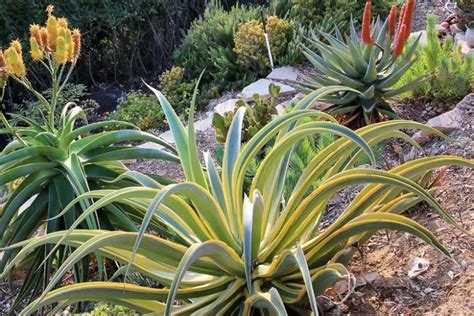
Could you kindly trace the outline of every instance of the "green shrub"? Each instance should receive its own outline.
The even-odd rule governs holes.
[[[94,305],[94,309],[91,311],[86,313],[82,313],[82,316],[129,316],[138,315],[136,312],[131,309],[117,305],[108,304],[104,303],[99,303]]]
[[[227,112],[222,115],[218,113],[214,113],[212,121],[212,124],[216,132],[216,138],[218,142],[225,143],[230,127],[234,118],[240,107],[245,107],[247,110],[243,121],[241,142],[246,142],[249,140],[259,131],[272,120],[277,113],[276,108],[280,87],[274,84],[269,84],[269,97],[265,98],[261,98],[257,93],[253,97],[253,104],[249,105],[244,100],[239,100],[236,104],[236,108],[232,111]]]
[[[473,90],[474,84],[474,70],[473,57],[469,54],[465,56],[462,55],[460,46],[454,47],[453,37],[447,37],[442,45],[439,41],[438,32],[435,27],[436,21],[436,17],[430,14],[427,18],[427,45],[421,45],[417,51],[418,55],[413,65],[404,75],[398,83],[399,86],[409,83],[418,76],[429,74],[430,78],[410,91],[403,94],[404,97],[413,98],[417,98],[422,97],[432,101],[437,107],[442,108],[446,105],[446,101],[459,99],[463,97]]]
[[[270,69],[270,63],[264,34],[263,23],[256,20],[251,20],[241,24],[234,38],[234,50],[238,55],[238,62],[244,67],[250,67],[254,70],[262,74],[266,70]],[[266,22],[266,29],[268,33],[274,64],[278,63],[280,58],[287,52],[288,44],[291,38],[291,32],[290,25],[286,20],[273,16],[269,16]]]
[[[131,123],[139,127],[140,129],[145,130],[153,129],[164,130],[166,126],[164,119],[164,115],[160,106],[155,97],[139,92],[132,92],[123,99],[120,102],[116,110],[109,114],[109,119],[123,121]]]
[[[291,155],[285,185],[285,200],[289,199],[292,191],[303,173],[304,169],[317,154],[330,144],[335,141],[334,135],[326,133],[320,133],[322,134],[312,137],[306,138],[296,145],[294,150]],[[306,195],[318,188],[320,182],[320,178],[311,184]]]
[[[78,230],[49,234],[32,239],[11,262],[12,266],[42,244],[72,244],[79,247],[58,270],[42,296],[24,309],[24,314],[32,313],[47,305],[91,301],[117,302],[140,313],[173,314],[232,315],[236,314],[249,315],[260,313],[274,315],[318,313],[316,297],[338,281],[352,282],[351,274],[346,267],[360,246],[379,230],[391,229],[413,234],[451,258],[450,253],[428,229],[401,214],[418,203],[424,201],[460,230],[467,232],[449,216],[431,194],[416,183],[427,171],[446,165],[457,165],[474,168],[473,161],[451,156],[427,157],[416,159],[388,171],[354,168],[354,161],[365,152],[374,167],[376,158],[369,147],[395,135],[405,139],[400,130],[418,128],[440,135],[439,131],[419,123],[401,120],[377,123],[354,132],[334,122],[331,116],[308,108],[331,91],[321,90],[302,100],[292,112],[283,115],[269,123],[243,146],[240,140],[245,108],[241,107],[235,117],[225,146],[222,170],[218,171],[210,155],[205,155],[205,167],[199,162],[194,130],[186,128],[161,93],[154,90],[161,102],[174,135],[186,181],[164,187],[151,179],[135,173],[143,185],[109,192],[100,191],[92,192],[97,201],[75,223],[79,223],[97,208],[114,202],[138,209],[148,208],[139,232],[91,231]],[[90,282],[65,286],[52,291],[75,262],[92,251],[114,259],[122,265],[120,272],[126,275],[128,271],[140,272],[161,283],[161,288],[139,286],[126,282]],[[282,189],[287,173],[287,159],[297,142],[320,133],[331,133],[342,137],[323,149],[308,163],[286,203],[282,198]],[[321,231],[321,219],[328,204],[336,191],[359,184],[365,186],[332,224]],[[272,138],[277,140],[259,165],[251,183],[249,195],[245,194],[243,187],[247,167]],[[182,241],[172,241],[155,234],[148,234],[148,223],[157,218],[179,235]],[[310,195],[304,196],[316,179],[323,179]],[[299,119],[314,118],[313,122],[300,124]],[[76,203],[89,197],[85,195],[76,199]]]
[[[302,24],[314,27],[318,24],[323,22],[329,18],[334,20],[335,23],[337,23],[350,20],[351,16],[355,18],[361,17],[365,4],[366,0],[291,0],[293,5],[290,17],[300,19]],[[372,8],[375,15],[383,17],[387,16],[390,10],[392,4],[398,3],[397,1],[377,0],[372,0]],[[349,31],[349,23],[344,23],[338,27],[344,32]],[[357,21],[359,24],[360,20]]]
[[[159,87],[162,92],[170,101],[173,105],[175,109],[178,113],[182,112],[184,109],[188,108],[191,102],[195,84],[195,82],[183,82],[184,73],[184,69],[176,66],[161,74],[159,80]]]
[[[241,5],[237,5],[226,11],[216,6],[209,6],[206,10],[202,17],[193,22],[182,43],[177,49],[174,56],[176,64],[186,70],[188,79],[192,79],[197,78],[204,69],[206,69],[202,82],[210,87],[202,90],[208,90],[207,94],[211,97],[215,97],[220,93],[226,90],[238,89],[256,78],[256,74],[246,71],[242,71],[241,66],[237,62],[238,56],[233,50],[234,36],[238,29],[239,25],[253,19],[258,19],[261,11],[257,8],[248,7]]]

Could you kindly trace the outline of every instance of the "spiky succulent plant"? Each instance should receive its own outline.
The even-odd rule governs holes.
[[[141,313],[188,315],[258,315],[317,314],[316,297],[335,282],[348,279],[351,289],[354,283],[346,266],[357,247],[380,229],[394,229],[414,234],[448,256],[449,252],[428,230],[400,213],[421,201],[425,201],[452,223],[457,226],[431,195],[416,182],[428,171],[443,165],[456,164],[473,168],[473,161],[449,156],[422,158],[408,162],[389,171],[357,168],[357,158],[366,153],[374,162],[374,155],[370,147],[387,138],[398,137],[416,144],[399,129],[420,128],[442,135],[437,131],[420,123],[400,120],[379,123],[353,131],[335,122],[331,115],[308,108],[323,96],[346,88],[336,86],[315,91],[300,102],[292,111],[273,120],[242,146],[241,135],[245,106],[237,111],[227,137],[222,169],[218,170],[209,154],[204,155],[206,166],[200,166],[193,125],[192,107],[187,130],[164,97],[156,90],[175,138],[186,182],[164,186],[139,173],[124,173],[118,180],[131,179],[142,184],[118,190],[100,190],[87,193],[77,198],[61,213],[65,216],[76,203],[93,198],[96,202],[81,215],[69,230],[33,238],[9,263],[7,271],[42,245],[66,245],[76,249],[58,270],[42,296],[23,310],[22,315],[28,315],[46,305],[58,303],[52,313],[78,301],[103,301],[131,308]],[[128,270],[142,273],[159,282],[161,287],[155,288],[135,285],[127,282],[92,282],[70,285],[53,290],[72,266],[91,252],[113,259],[123,265],[114,276],[127,275]],[[107,205],[122,205],[146,213],[139,232],[128,232],[97,230],[74,230],[75,226],[96,210]],[[341,136],[317,154],[305,167],[287,202],[282,199],[288,163],[293,148],[298,142],[318,133],[331,133]],[[325,210],[332,196],[342,188],[358,184],[365,185],[336,221],[321,232],[320,225]],[[258,167],[247,197],[243,187],[246,170],[260,150],[270,142],[275,142]],[[147,232],[151,220],[162,222],[180,237],[176,240],[170,240]],[[320,184],[306,195],[316,179],[321,179]]]
[[[395,88],[396,83],[415,61],[414,55],[419,39],[415,41],[406,54],[402,55],[404,46],[409,36],[414,7],[414,1],[410,0],[404,6],[400,15],[398,31],[395,32],[397,13],[397,7],[393,6],[389,16],[383,24],[379,18],[375,23],[371,23],[371,3],[367,2],[363,17],[361,36],[357,34],[353,20],[350,24],[350,36],[343,36],[339,30],[335,28],[335,35],[319,32],[308,39],[309,44],[315,47],[317,52],[305,45],[301,45],[307,58],[321,73],[308,76],[302,85],[306,90],[323,86],[340,85],[349,87],[357,91],[340,91],[322,101],[329,103],[323,109],[334,115],[344,124],[351,127],[357,127],[391,118],[398,117],[386,100],[412,89],[425,78],[419,78],[403,87]]]

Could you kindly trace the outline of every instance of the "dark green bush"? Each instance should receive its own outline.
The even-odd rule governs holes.
[[[208,85],[207,93],[211,98],[226,90],[237,89],[256,78],[256,74],[250,72],[242,71],[241,66],[237,62],[238,58],[237,54],[233,51],[234,41],[234,36],[237,31],[240,24],[260,17],[260,9],[248,7],[242,5],[238,5],[233,7],[229,12],[217,6],[209,6],[206,10],[202,17],[193,22],[182,43],[176,51],[174,57],[177,65],[185,69],[188,79],[197,78],[204,69],[206,69],[203,79],[203,83]]]
[[[136,125],[142,130],[155,129],[163,130],[166,127],[163,112],[159,103],[155,96],[144,94],[140,92],[133,92],[120,102],[119,105],[115,111],[109,114],[109,119],[129,122]]]

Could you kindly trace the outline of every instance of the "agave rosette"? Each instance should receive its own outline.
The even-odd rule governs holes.
[[[309,61],[319,70],[321,74],[314,74],[305,77],[305,82],[300,83],[305,92],[322,86],[343,85],[358,91],[338,91],[334,94],[323,99],[328,105],[322,109],[334,115],[345,125],[357,127],[391,118],[399,118],[386,100],[411,90],[423,81],[426,77],[419,78],[402,87],[396,87],[395,85],[416,60],[415,54],[419,38],[408,48],[406,53],[402,55],[403,49],[408,38],[413,12],[414,1],[410,0],[401,13],[398,31],[395,33],[395,19],[397,15],[396,6],[393,7],[389,17],[383,23],[379,18],[372,24],[370,20],[370,1],[367,4],[363,19],[361,36],[355,29],[354,20],[350,24],[350,35],[344,36],[336,26],[334,35],[316,31],[308,41],[308,46],[302,45],[303,52]],[[311,50],[311,45],[317,50]]]
[[[329,114],[309,109],[317,101],[345,87],[327,87],[311,93],[290,112],[273,120],[245,144],[241,146],[241,130],[245,107],[237,111],[227,137],[222,170],[218,170],[209,153],[204,153],[205,167],[200,165],[194,131],[192,106],[187,131],[163,95],[155,90],[173,133],[186,182],[163,186],[149,177],[136,172],[123,173],[116,181],[129,179],[141,185],[117,190],[104,189],[88,192],[75,199],[60,215],[66,215],[75,204],[91,199],[95,201],[67,231],[44,235],[12,247],[23,246],[17,256],[10,261],[6,272],[37,248],[46,245],[67,245],[76,249],[66,260],[53,277],[44,294],[26,308],[22,314],[29,314],[49,304],[59,303],[53,312],[79,301],[104,301],[129,307],[141,313],[176,314],[251,314],[259,309],[271,315],[285,315],[290,312],[318,314],[316,297],[337,281],[347,279],[354,284],[346,265],[355,251],[355,244],[364,242],[379,229],[392,229],[410,233],[430,244],[449,257],[449,253],[430,231],[414,221],[399,214],[423,200],[451,223],[461,229],[430,194],[417,183],[430,170],[447,165],[474,166],[473,162],[462,158],[447,156],[423,158],[408,162],[389,171],[355,168],[358,158],[365,154],[374,162],[371,146],[391,137],[400,138],[417,145],[399,129],[411,128],[426,130],[441,136],[438,131],[415,122],[400,120],[379,123],[353,131],[339,124]],[[112,279],[125,274],[125,282],[90,282],[54,288],[70,268],[83,257],[93,252],[123,264]],[[146,214],[138,232],[126,232],[95,230],[75,230],[76,226],[97,210],[108,205],[124,205],[142,211]],[[308,163],[287,202],[283,201],[283,191],[289,158],[293,147],[300,141],[317,133],[332,133],[340,137],[320,152]],[[327,204],[339,189],[363,183],[363,188],[334,223],[321,232],[320,225]],[[271,141],[275,142],[259,166],[248,192],[244,192],[244,178],[248,166],[261,149]],[[160,288],[151,288],[126,282],[128,271],[139,272],[159,282]],[[174,241],[145,232],[153,220],[159,221],[178,236]],[[316,179],[321,179],[318,188],[306,195]],[[313,118],[312,122],[298,123],[309,117]]]

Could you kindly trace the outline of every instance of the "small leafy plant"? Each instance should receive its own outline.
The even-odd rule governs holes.
[[[140,92],[132,92],[126,96],[123,100],[121,100],[116,110],[108,115],[110,119],[128,122],[133,124],[142,130],[156,129],[163,130],[166,126],[164,122],[164,114],[159,104],[154,96],[145,94]]]
[[[304,53],[308,59],[321,73],[309,76],[303,85],[313,89],[322,86],[342,85],[352,89],[337,92],[323,101],[330,104],[323,109],[334,115],[344,124],[354,128],[392,118],[398,118],[386,99],[401,94],[414,88],[426,78],[415,78],[404,86],[395,88],[395,84],[401,77],[416,61],[414,56],[419,38],[411,46],[406,54],[402,56],[403,49],[410,34],[415,2],[410,0],[403,7],[400,15],[398,32],[395,31],[397,12],[397,7],[393,6],[389,16],[383,24],[378,19],[372,24],[371,17],[371,2],[367,2],[362,21],[361,38],[356,32],[354,22],[351,20],[351,32],[349,37],[344,38],[339,30],[335,30],[335,35],[323,33],[308,40],[316,48],[318,53],[303,45]]]
[[[316,297],[337,281],[346,280],[351,290],[356,284],[346,266],[358,247],[379,230],[392,229],[413,234],[450,257],[449,252],[427,228],[400,214],[423,200],[455,226],[464,231],[442,208],[430,194],[416,182],[429,171],[444,165],[458,165],[474,168],[474,162],[461,158],[449,156],[427,157],[413,160],[388,171],[354,168],[355,161],[365,153],[374,166],[375,159],[370,147],[388,138],[399,137],[415,144],[401,129],[423,129],[442,136],[439,131],[415,122],[400,120],[378,123],[353,131],[339,124],[329,114],[309,109],[310,105],[344,87],[329,87],[313,92],[295,106],[294,110],[273,120],[242,146],[241,134],[246,107],[238,108],[225,143],[222,171],[217,169],[211,156],[205,152],[205,167],[200,164],[193,125],[194,106],[190,110],[187,129],[162,94],[155,90],[171,127],[186,180],[182,183],[163,186],[150,178],[137,173],[127,175],[143,184],[123,189],[95,191],[83,194],[65,208],[62,214],[67,214],[76,203],[94,198],[95,202],[80,216],[69,230],[32,238],[9,263],[6,272],[42,245],[69,245],[77,247],[53,276],[43,295],[26,307],[22,314],[29,314],[47,305],[58,303],[51,313],[78,301],[103,301],[127,307],[140,313],[173,314],[236,314],[249,315],[263,313],[277,315],[318,313]],[[136,285],[126,282],[89,282],[53,289],[73,265],[93,251],[123,264],[115,275],[124,275],[126,280],[129,272],[139,272],[163,285],[161,289]],[[147,211],[138,232],[91,230],[75,230],[76,226],[97,210],[112,203]],[[308,163],[286,202],[282,198],[288,160],[294,147],[300,141],[319,133],[331,133],[341,137],[323,149]],[[365,185],[335,222],[320,232],[320,224],[326,206],[338,190],[358,184]],[[258,154],[271,140],[275,143],[258,167],[247,196],[243,188],[247,169]],[[174,241],[147,232],[151,220],[159,220],[180,237]],[[316,179],[323,179],[309,195],[304,196]],[[301,124],[300,120],[309,118],[316,120]]]
[[[173,105],[178,113],[182,112],[183,110],[187,108],[191,101],[195,84],[196,83],[190,82],[184,82],[184,69],[179,67],[174,66],[170,70],[166,71],[160,75],[159,82],[159,87],[162,92],[170,101]]]
[[[468,94],[474,87],[474,62],[471,54],[463,56],[461,52],[461,46],[455,46],[453,38],[449,36],[445,38],[444,42],[440,43],[436,26],[436,19],[434,15],[427,16],[427,45],[421,45],[418,51],[418,55],[413,65],[402,77],[397,85],[400,86],[407,84],[416,78],[424,74],[429,74],[430,78],[414,88],[413,91],[408,91],[403,94],[404,97],[415,98],[425,98],[433,102],[435,106],[441,109],[445,108],[447,101],[459,99]]]
[[[253,101],[252,105],[247,104],[244,100],[239,100],[236,104],[236,109],[233,111],[229,111],[222,115],[218,113],[213,114],[212,124],[216,132],[216,138],[218,142],[224,143],[235,115],[239,110],[240,107],[246,107],[246,114],[243,122],[242,141],[245,142],[252,138],[255,134],[271,121],[277,113],[276,109],[280,87],[274,84],[269,84],[269,92],[270,96],[267,98],[261,98],[260,95],[256,94],[252,97]]]
[[[262,73],[270,68],[270,64],[264,34],[263,23],[254,19],[240,25],[238,30],[234,38],[234,51],[238,54],[239,62],[243,67],[249,67],[254,70]],[[286,53],[291,36],[291,30],[290,25],[287,21],[276,16],[269,16],[266,22],[266,29],[268,33],[273,59],[276,62]]]
[[[18,41],[13,41],[5,52],[0,51],[0,72],[2,76],[15,81],[32,93],[41,104],[40,115],[44,120],[37,121],[17,114],[9,114],[18,123],[13,127],[2,112],[0,118],[3,126],[0,132],[11,136],[12,140],[0,153],[0,187],[17,183],[16,189],[10,191],[0,216],[0,244],[4,249],[0,263],[0,271],[4,273],[6,264],[19,250],[7,248],[13,244],[25,241],[40,230],[46,233],[52,233],[69,228],[85,209],[91,205],[92,199],[85,200],[65,214],[60,214],[63,208],[77,196],[95,189],[118,189],[131,185],[130,181],[114,179],[128,171],[121,160],[140,158],[152,158],[179,161],[175,154],[153,149],[141,149],[120,144],[131,141],[151,141],[162,145],[173,151],[173,147],[153,135],[139,131],[132,124],[121,121],[106,121],[88,124],[85,111],[73,102],[64,103],[60,96],[80,55],[81,47],[81,33],[77,29],[70,31],[66,18],[58,18],[53,15],[53,7],[49,5],[46,26],[31,25],[30,53],[34,61],[43,65],[50,74],[52,83],[50,98],[46,98],[36,90],[28,79],[22,47]],[[70,246],[62,246],[52,251],[50,246],[39,248],[19,263],[19,267],[28,271],[19,294],[12,309],[29,296],[33,297],[40,293],[56,267],[60,265],[72,250]],[[135,220],[141,220],[140,212],[119,205],[102,208],[89,215],[81,227],[85,229],[118,229],[136,231]],[[73,267],[76,281],[87,280],[89,271],[89,261],[87,256]],[[98,254],[97,261],[101,278],[104,272],[102,259]],[[100,132],[105,127],[114,128],[106,132]],[[62,108],[57,118],[57,108]],[[83,122],[82,126],[78,125],[79,120]],[[129,129],[116,129],[121,127]]]

